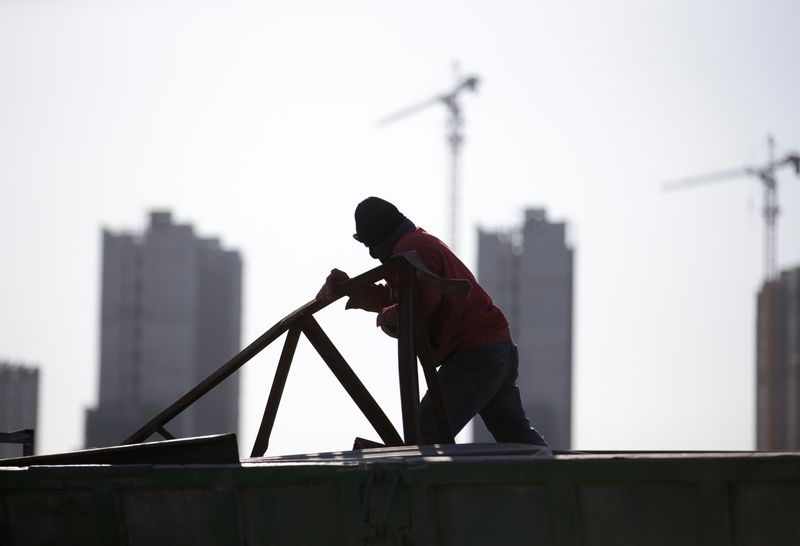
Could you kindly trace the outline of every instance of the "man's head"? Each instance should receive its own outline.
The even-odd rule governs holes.
[[[376,246],[390,236],[406,218],[393,204],[377,197],[369,197],[359,203],[355,210],[356,232],[353,236],[356,240],[371,248]]]

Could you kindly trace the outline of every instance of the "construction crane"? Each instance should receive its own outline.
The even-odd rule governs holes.
[[[757,431],[759,449],[773,449],[776,435],[774,424],[776,415],[779,411],[775,404],[781,398],[777,395],[783,376],[778,367],[779,359],[777,352],[776,326],[777,244],[777,218],[780,210],[778,204],[776,170],[784,165],[791,165],[800,177],[800,154],[789,154],[779,160],[775,160],[775,146],[773,137],[768,135],[768,161],[765,165],[757,167],[750,166],[676,181],[665,184],[664,188],[668,190],[690,187],[713,182],[723,181],[743,176],[754,176],[763,183],[764,193],[763,215],[765,223],[764,262],[764,282],[758,298],[759,332],[758,336],[756,365],[757,369]]]
[[[383,118],[377,124],[382,127],[423,110],[433,105],[442,104],[447,108],[449,115],[447,121],[447,141],[449,145],[451,158],[450,189],[450,223],[449,242],[455,252],[457,248],[458,204],[459,196],[459,157],[464,138],[463,130],[464,118],[459,100],[462,93],[466,91],[476,92],[479,80],[474,74],[466,77],[456,77],[456,84],[451,90],[401,110],[390,116]]]
[[[662,187],[666,190],[674,190],[733,179],[743,176],[754,176],[762,182],[764,190],[764,197],[763,214],[765,223],[764,242],[764,277],[767,282],[775,280],[777,276],[777,218],[780,210],[778,204],[776,170],[786,165],[792,166],[796,174],[800,177],[800,155],[795,153],[787,155],[779,160],[775,160],[775,144],[772,136],[768,136],[767,140],[768,148],[768,161],[765,165],[757,167],[750,166],[669,182]]]

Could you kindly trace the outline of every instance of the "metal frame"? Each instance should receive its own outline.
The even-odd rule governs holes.
[[[440,432],[446,443],[455,443],[439,386],[429,340],[417,299],[416,286],[420,283],[433,290],[458,298],[466,297],[471,288],[469,281],[462,279],[444,279],[430,272],[413,251],[392,257],[382,265],[337,285],[331,296],[324,299],[316,298],[286,316],[192,389],[123,441],[123,445],[143,442],[156,433],[167,439],[175,438],[165,428],[166,424],[244,365],[262,350],[282,335],[287,333],[259,430],[250,457],[262,457],[267,449],[280,401],[301,332],[313,346],[387,446],[414,445],[419,443],[419,399],[417,363],[419,357],[436,413]],[[352,294],[389,276],[397,280],[398,306],[398,371],[403,421],[403,438],[399,435],[389,419],[313,317],[315,313],[341,298]]]
[[[35,448],[35,433],[34,429],[22,429],[14,432],[0,432],[0,443],[21,444],[23,451],[23,456],[30,456],[34,454]]]

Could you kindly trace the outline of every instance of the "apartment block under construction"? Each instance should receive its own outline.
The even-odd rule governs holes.
[[[757,338],[757,450],[800,450],[800,267],[783,271],[776,279],[764,283],[758,295]]]
[[[525,211],[524,224],[517,229],[496,232],[484,231],[479,232],[478,278],[482,285],[505,313],[510,323],[513,338],[520,351],[520,375],[518,382],[527,416],[550,445],[558,449],[569,449],[571,445],[573,303],[573,250],[567,242],[566,223],[548,221],[545,209],[530,209]],[[489,442],[494,441],[479,418],[473,420],[475,442]]]
[[[99,398],[97,407],[87,410],[86,447],[115,446],[126,436],[237,352],[240,347],[241,285],[241,259],[238,251],[223,249],[218,239],[198,237],[191,225],[174,223],[169,212],[152,212],[147,230],[143,234],[103,232],[103,251]],[[173,432],[180,437],[238,431],[239,384],[236,376],[173,423]]]

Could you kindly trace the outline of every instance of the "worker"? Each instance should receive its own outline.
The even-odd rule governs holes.
[[[507,319],[467,268],[444,242],[417,226],[400,212],[394,204],[377,197],[368,197],[357,205],[355,212],[356,233],[352,236],[368,248],[370,256],[383,262],[395,254],[415,251],[425,266],[432,272],[445,279],[467,279],[473,287],[465,299],[439,293],[419,283],[416,288],[432,348],[433,363],[438,367],[437,376],[453,434],[457,433],[478,413],[496,441],[534,444],[547,447],[547,443],[531,425],[525,414],[516,380],[518,373],[518,351],[512,340]],[[370,285],[351,295],[346,304],[346,309],[360,309],[377,313],[376,325],[388,332],[396,328],[398,321],[397,303],[392,290],[392,279],[385,284]],[[427,392],[420,404],[420,444],[442,443],[443,439],[440,433],[431,395]],[[330,297],[336,285],[350,278],[344,271],[332,269],[318,295],[319,299]]]

